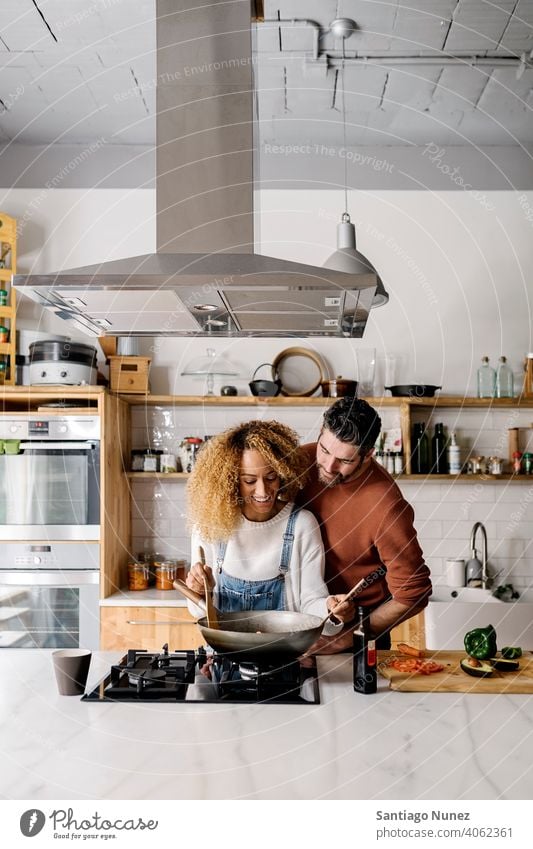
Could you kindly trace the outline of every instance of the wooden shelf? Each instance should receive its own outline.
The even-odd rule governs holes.
[[[255,407],[260,406],[278,407],[329,406],[339,399],[334,398],[294,396],[290,397],[216,396],[138,395],[119,395],[120,399],[131,405],[152,406],[205,406]],[[522,397],[499,399],[483,399],[461,396],[446,396],[415,399],[407,397],[385,397],[364,398],[370,405],[380,407],[415,407],[486,408],[500,409],[521,407],[526,408],[533,408],[533,398]]]
[[[508,473],[499,475],[487,474],[462,474],[458,475],[448,474],[403,474],[394,476],[396,480],[405,481],[416,481],[424,483],[443,482],[465,483],[466,484],[481,481],[487,483],[509,482],[533,484],[533,475],[517,474],[519,475]]]
[[[181,472],[172,473],[152,472],[126,472],[128,479],[133,480],[171,481],[188,479],[191,475],[189,473]]]
[[[12,306],[0,306],[0,318],[5,318],[12,319],[14,315],[14,310]]]

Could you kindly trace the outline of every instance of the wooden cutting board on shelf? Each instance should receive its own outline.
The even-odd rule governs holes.
[[[431,652],[427,650],[425,659],[436,661],[445,667],[444,671],[428,675],[401,672],[387,665],[387,661],[396,657],[406,657],[395,651],[383,651],[378,653],[378,668],[381,675],[389,680],[391,689],[404,692],[428,692],[477,693],[533,694],[533,654],[527,651],[520,660],[520,668],[515,672],[500,672],[496,670],[488,678],[477,678],[469,675],[460,669],[460,661],[467,655],[462,651],[439,651]]]

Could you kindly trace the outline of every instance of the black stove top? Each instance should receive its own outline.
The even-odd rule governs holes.
[[[298,659],[274,656],[251,661],[235,658],[229,655],[209,654],[204,649],[169,652],[167,644],[159,654],[142,650],[129,650],[119,663],[112,666],[109,672],[92,691],[83,696],[81,700],[95,702],[131,702],[250,703],[306,704],[319,704],[320,700],[316,662],[314,658]]]

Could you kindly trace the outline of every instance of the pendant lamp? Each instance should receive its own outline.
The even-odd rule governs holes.
[[[371,308],[382,306],[388,302],[389,296],[379,275],[372,264],[356,247],[356,237],[355,228],[348,213],[347,184],[347,157],[344,156],[344,180],[345,210],[337,227],[337,249],[326,261],[322,266],[350,274],[373,273],[377,278],[377,284]],[[347,19],[340,19],[333,22],[330,28],[337,37],[342,38],[343,48],[342,77],[342,109],[344,149],[346,153],[346,119],[345,96],[345,70],[344,53],[345,39],[351,35],[356,28],[356,23]]]

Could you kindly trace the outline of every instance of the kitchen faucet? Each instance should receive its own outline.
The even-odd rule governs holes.
[[[488,576],[487,549],[487,536],[485,526],[480,522],[476,522],[472,529],[470,542],[471,552],[471,558],[468,562],[466,568],[466,581],[467,585],[476,585],[480,584],[482,589],[488,589],[492,579]],[[479,529],[481,533],[482,542],[481,547],[481,563],[477,557],[476,542],[476,536]]]

